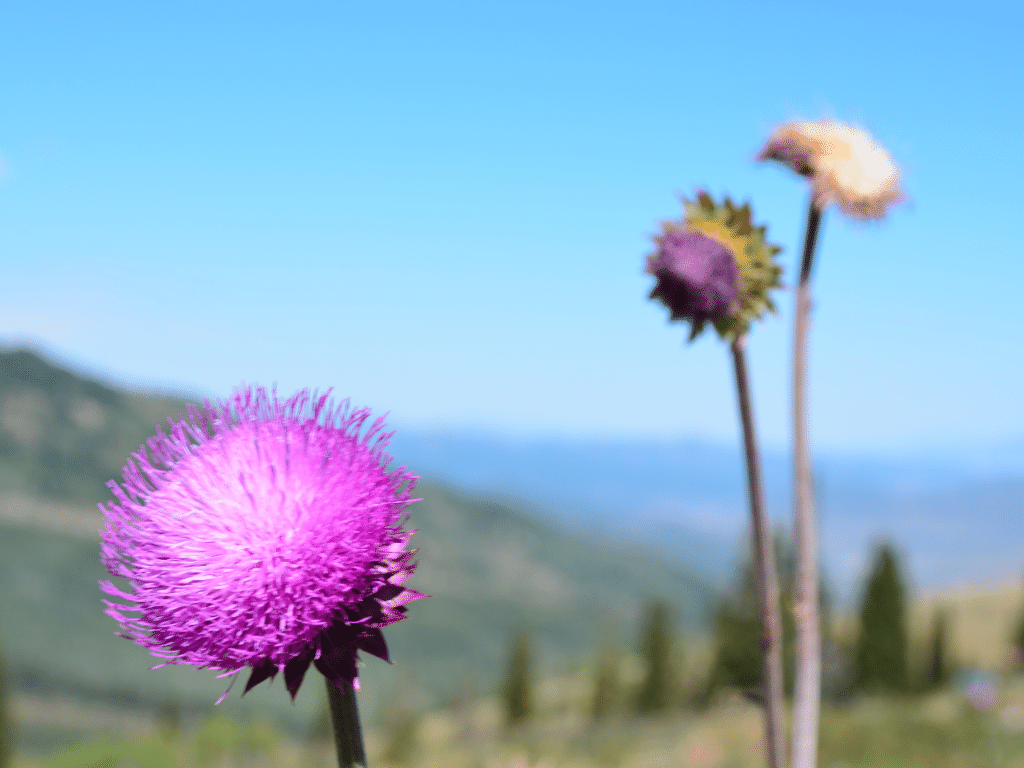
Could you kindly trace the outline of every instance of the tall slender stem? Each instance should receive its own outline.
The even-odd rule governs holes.
[[[816,243],[821,221],[821,213],[812,200],[809,207],[801,269],[796,295],[793,380],[794,456],[794,525],[797,548],[797,567],[794,612],[796,628],[796,675],[794,697],[793,768],[814,768],[816,764],[821,690],[821,646],[818,596],[819,590],[817,528],[814,504],[807,410],[807,349],[812,305],[810,283]]]
[[[734,340],[731,346],[743,434],[754,543],[754,558],[757,575],[758,597],[763,630],[762,653],[764,676],[765,736],[770,768],[786,768],[786,750],[783,725],[784,717],[783,680],[781,650],[781,625],[779,609],[779,592],[775,561],[774,546],[765,511],[763,489],[750,390],[745,357],[746,335],[741,335]]]
[[[350,682],[343,681],[338,685],[325,678],[339,768],[366,768],[367,765],[354,688]]]

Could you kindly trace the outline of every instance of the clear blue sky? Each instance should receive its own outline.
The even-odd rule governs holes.
[[[680,215],[677,195],[703,188],[752,201],[792,280],[806,204],[805,184],[780,169],[756,164],[753,157],[777,122],[829,116],[868,127],[900,164],[911,200],[881,225],[855,224],[829,212],[821,243],[811,369],[813,437],[818,447],[869,452],[1014,439],[1024,434],[1021,297],[1024,281],[1021,239],[1024,117],[1021,4],[950,6],[908,4],[556,2],[56,3],[9,3],[0,31],[0,343],[32,342],[102,375],[135,385],[226,395],[240,382],[278,383],[280,391],[328,386],[405,424],[591,436],[692,435],[735,441],[737,421],[727,350],[711,336],[687,348],[684,328],[646,298],[652,283],[641,267],[659,219]],[[791,295],[785,294],[781,314],[753,330],[751,349],[760,431],[772,446],[788,442]]]

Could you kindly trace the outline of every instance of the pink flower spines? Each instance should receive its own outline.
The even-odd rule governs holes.
[[[102,588],[114,597],[135,602],[135,607],[108,602],[108,612],[136,642],[174,662],[227,670],[270,663],[278,669],[318,651],[320,635],[339,621],[373,620],[383,626],[403,617],[394,611],[422,594],[410,589],[403,603],[395,603],[393,576],[408,577],[411,552],[403,551],[411,533],[401,530],[416,478],[403,468],[387,472],[391,458],[384,450],[392,433],[385,433],[382,417],[368,424],[369,410],[349,411],[347,400],[335,409],[327,395],[312,397],[305,391],[282,403],[262,389],[243,390],[225,404],[189,409],[189,418],[172,423],[168,434],[160,430],[127,462],[123,486],[110,484],[116,500],[103,508],[108,524],[103,534],[103,560],[112,574],[129,579],[136,592],[130,596],[106,582]],[[388,601],[363,618],[356,614],[382,588]],[[139,619],[126,617],[124,610],[140,612]]]

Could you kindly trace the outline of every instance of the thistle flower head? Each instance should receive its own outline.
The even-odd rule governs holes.
[[[834,201],[845,214],[858,219],[879,219],[884,217],[889,207],[905,198],[900,186],[899,170],[887,152],[863,129],[827,120],[818,122],[797,121],[784,124],[775,131],[759,154],[757,159],[778,161],[811,180],[814,205],[821,211]]]
[[[718,241],[696,230],[671,228],[654,238],[659,249],[649,257],[647,271],[657,277],[657,284],[649,296],[663,302],[670,311],[670,320],[689,320],[696,326],[726,315],[732,310],[737,294],[737,268],[735,259],[727,247]]]
[[[403,586],[415,567],[405,546],[414,532],[402,530],[416,478],[403,467],[390,472],[383,418],[369,424],[369,410],[354,411],[304,390],[283,402],[259,388],[239,390],[228,402],[189,408],[189,415],[170,422],[169,435],[160,430],[128,460],[122,483],[108,483],[117,500],[101,506],[107,524],[102,534],[102,558],[110,574],[128,579],[135,592],[126,593],[107,581],[100,584],[105,593],[133,605],[105,600],[107,612],[121,624],[121,633],[170,664],[187,664],[235,673],[252,668],[246,691],[281,671],[293,699],[311,662],[331,681],[357,684],[356,653],[359,649],[389,660],[381,628],[403,619],[406,604],[425,595]]]
[[[780,286],[781,269],[773,258],[782,249],[765,241],[765,227],[753,227],[749,203],[737,208],[728,197],[720,206],[706,193],[701,192],[694,203],[684,198],[685,218],[681,221],[670,221],[662,223],[662,232],[653,238],[658,249],[648,257],[647,271],[659,279],[649,298],[660,299],[671,311],[671,320],[690,320],[692,342],[710,321],[723,338],[730,340],[747,331],[752,321],[775,309],[768,290]]]

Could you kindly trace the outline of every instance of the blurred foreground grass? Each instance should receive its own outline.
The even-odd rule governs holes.
[[[590,715],[594,680],[593,662],[581,662],[575,672],[538,681],[534,717],[514,731],[507,730],[497,698],[464,696],[447,709],[424,710],[416,703],[429,700],[410,690],[392,706],[388,726],[369,730],[366,735],[370,766],[388,768],[640,768],[677,765],[701,768],[742,768],[763,766],[760,709],[736,693],[725,693],[703,708],[678,708],[656,719],[618,713],[594,724]],[[1009,652],[1009,633],[1024,597],[1019,583],[922,597],[912,610],[911,636],[920,645],[937,606],[952,612],[951,645],[956,665],[992,670],[999,694],[992,708],[978,712],[954,686],[907,698],[858,697],[842,704],[826,704],[822,716],[820,768],[974,768],[1024,768],[1024,667]],[[34,731],[36,748],[17,753],[11,768],[329,768],[335,765],[332,745],[312,738],[303,741],[268,719],[244,720],[226,710],[192,720],[17,693],[12,700],[16,727],[24,736]],[[707,641],[694,640],[681,650],[675,664],[683,688],[680,700],[692,701],[711,657]],[[643,674],[638,658],[627,654],[623,661],[617,713],[628,711],[627,699]],[[837,620],[836,635],[852,641],[856,624],[848,615]],[[264,695],[281,695],[279,689],[264,691]]]
[[[738,697],[726,697],[703,712],[678,712],[655,719],[618,718],[594,726],[574,711],[550,712],[517,733],[505,734],[500,725],[496,703],[482,704],[472,720],[437,713],[423,719],[405,765],[474,768],[497,766],[547,766],[551,768],[638,768],[679,765],[706,768],[743,768],[764,765],[760,708]],[[983,766],[1024,767],[1024,678],[1017,677],[1004,686],[998,706],[984,713],[971,709],[954,690],[946,690],[924,698],[902,700],[866,698],[842,706],[828,705],[823,712],[820,766],[824,768],[852,767],[893,768]],[[387,760],[387,744],[376,733],[369,746],[375,765],[398,765]]]
[[[457,709],[431,712],[367,733],[368,757],[372,766],[471,768],[606,768],[637,768],[677,765],[705,768],[743,768],[763,765],[759,708],[738,696],[727,695],[703,711],[678,710],[658,718],[615,717],[594,725],[579,704],[586,685],[582,677],[551,680],[536,718],[511,733],[505,728],[497,700],[483,699]],[[949,688],[924,697],[901,699],[865,697],[843,705],[827,705],[822,714],[821,767],[922,768],[971,767],[1024,768],[1024,675],[1003,679],[998,703],[988,711],[973,710],[958,692]],[[13,768],[192,768],[327,768],[335,764],[330,743],[289,739],[268,720],[237,721],[218,715],[173,731],[156,723],[130,734],[89,740],[41,758],[17,757]]]

